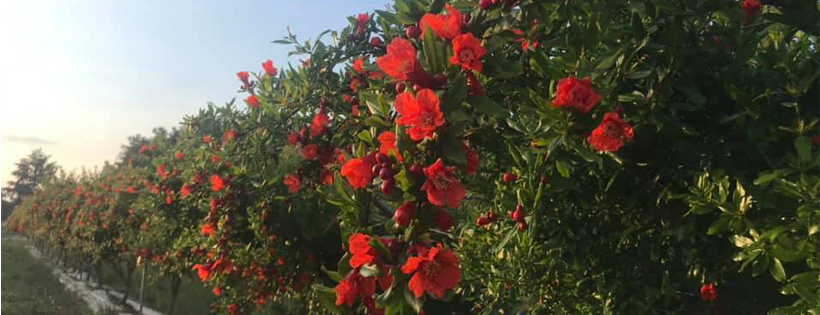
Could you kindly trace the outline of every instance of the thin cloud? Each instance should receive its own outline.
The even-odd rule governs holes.
[[[31,145],[53,145],[58,142],[49,140],[36,137],[25,137],[13,135],[2,135],[2,140],[7,141],[16,142]]]

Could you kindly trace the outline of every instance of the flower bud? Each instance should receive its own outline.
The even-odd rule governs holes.
[[[410,221],[415,217],[416,213],[416,208],[415,203],[409,202],[402,205],[398,208],[396,210],[393,217],[394,220],[398,225],[403,227],[409,225]]]

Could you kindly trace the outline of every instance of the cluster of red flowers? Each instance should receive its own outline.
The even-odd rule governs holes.
[[[559,80],[556,96],[552,103],[553,106],[559,108],[571,108],[583,114],[587,114],[601,101],[601,97],[592,87],[590,79],[586,78],[579,80],[573,76]],[[592,147],[599,151],[612,152],[618,151],[627,141],[633,139],[633,130],[631,126],[622,120],[619,114],[614,112],[606,114],[601,124],[588,136],[588,141]]]

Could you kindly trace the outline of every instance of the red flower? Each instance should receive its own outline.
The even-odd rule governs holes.
[[[212,155],[211,158],[211,162],[214,163],[219,163],[221,161],[221,157],[220,157],[217,155]]]
[[[183,160],[185,155],[184,154],[182,151],[180,151],[176,153],[175,156],[177,160]]]
[[[754,18],[761,9],[761,4],[759,0],[744,0],[741,4],[742,9],[746,12],[746,17],[743,23],[745,25],[750,24]]]
[[[471,148],[465,143],[462,143],[465,153],[466,160],[466,164],[465,173],[470,174],[475,174],[478,169],[479,165],[479,157],[477,152]]]
[[[463,17],[459,11],[448,4],[446,4],[446,9],[449,13],[449,15],[437,14],[439,15],[428,13],[423,16],[420,23],[420,27],[422,31],[422,37],[428,27],[440,37],[449,40],[454,38],[462,33]]]
[[[146,154],[150,149],[148,145],[143,144],[139,149],[138,152],[140,154]]]
[[[351,106],[351,115],[354,117],[359,117],[360,115],[360,113],[359,106],[354,104],[354,105]]]
[[[707,284],[703,284],[700,290],[701,295],[701,299],[704,301],[710,302],[715,300],[717,298],[718,294],[717,290],[714,284],[713,283],[709,283]]]
[[[249,80],[250,76],[249,72],[243,71],[241,72],[237,72],[237,76],[244,86],[249,86]]]
[[[366,264],[373,264],[377,263],[378,255],[378,251],[370,246],[370,241],[372,237],[361,233],[357,233],[350,236],[348,240],[348,248],[351,254],[353,255],[349,261],[350,266],[353,268],[358,268]]]
[[[450,249],[443,249],[440,243],[437,247],[420,249],[417,256],[408,258],[407,262],[401,268],[402,272],[406,274],[413,274],[408,286],[416,298],[421,298],[425,292],[430,292],[440,299],[444,297],[446,291],[455,288],[461,280],[461,271],[458,265],[460,261],[452,252]]]
[[[231,273],[233,269],[233,265],[231,261],[222,257],[221,257],[215,261],[211,269],[213,273]]]
[[[355,77],[351,79],[351,82],[349,86],[350,88],[353,92],[357,92],[358,90],[358,88],[361,84],[362,83],[360,78],[356,77]]]
[[[573,76],[559,80],[557,88],[557,94],[555,99],[552,103],[553,106],[558,108],[569,107],[573,108],[584,114],[588,113],[592,108],[600,102],[601,96],[592,88],[589,76],[581,80],[577,79]]]
[[[213,191],[217,192],[223,189],[224,185],[222,178],[218,175],[215,174],[211,176],[210,180],[212,188]]]
[[[221,295],[221,288],[219,287],[215,287],[212,291],[215,296],[217,296],[217,297]]]
[[[225,142],[229,142],[235,139],[236,137],[236,131],[232,130],[227,130],[223,135],[223,141]]]
[[[294,145],[299,142],[299,135],[295,132],[291,132],[288,136],[288,144],[290,145]]]
[[[313,118],[311,129],[311,137],[314,138],[322,135],[325,131],[325,129],[329,122],[329,119],[323,106],[319,111]]]
[[[453,219],[452,215],[448,212],[442,209],[438,209],[437,215],[436,218],[436,224],[438,229],[442,231],[447,231],[452,227],[453,223]]]
[[[246,100],[245,100],[248,105],[253,108],[258,108],[260,104],[258,98],[253,94],[252,94],[248,96]]]
[[[395,37],[387,47],[387,54],[377,59],[376,63],[384,73],[398,81],[411,81],[422,86],[428,86],[432,84],[432,78],[423,69],[416,56],[416,51],[411,42],[400,37]]]
[[[432,137],[437,128],[445,123],[444,116],[440,108],[440,101],[434,92],[429,89],[422,89],[417,94],[417,99],[408,91],[398,95],[395,102],[395,106],[396,110],[401,116],[396,120],[397,124],[410,127],[408,131],[411,139],[417,141]]]
[[[303,145],[302,152],[303,156],[305,159],[310,160],[315,159],[318,154],[318,149],[319,149],[317,144],[309,144],[304,146]]]
[[[210,275],[211,265],[210,263],[208,264],[195,264],[192,269],[197,270],[199,278],[200,278],[202,282],[205,282],[209,277]]]
[[[152,190],[153,194],[157,195],[161,192],[160,191],[159,187],[155,185],[155,186],[152,187]]]
[[[204,236],[209,236],[214,237],[216,234],[216,228],[214,225],[210,224],[206,224],[201,227],[201,235]]]
[[[372,297],[375,293],[375,284],[376,278],[372,277],[362,277],[360,274],[358,269],[355,269],[338,285],[334,289],[337,298],[335,304],[340,305],[344,304],[351,306],[361,297]]]
[[[612,152],[618,151],[624,144],[626,140],[631,140],[633,137],[633,127],[623,121],[617,113],[607,113],[602,122],[591,134],[588,138],[588,141],[592,147],[599,151]]]
[[[273,64],[272,60],[268,59],[270,60],[268,60],[262,64],[262,66],[268,76],[274,77],[278,74],[278,70]]]
[[[183,185],[180,191],[183,198],[185,198],[189,196],[191,192],[191,187],[187,185]]]
[[[173,202],[173,191],[169,189],[167,189],[165,195],[166,193],[166,203],[167,205],[171,205]]]
[[[363,34],[366,29],[369,22],[369,15],[366,13],[362,13],[357,15],[357,29],[356,33],[359,37]]]
[[[165,165],[159,165],[156,170],[159,177],[164,180],[167,180],[168,176],[167,169],[166,171]]]
[[[439,206],[447,205],[452,208],[457,208],[466,194],[465,190],[458,179],[453,174],[455,167],[445,167],[440,157],[435,163],[423,169],[427,179],[420,189],[427,191],[428,200],[434,205]]]
[[[453,39],[454,54],[449,62],[454,65],[461,65],[462,68],[466,70],[473,70],[481,72],[483,68],[483,64],[480,59],[487,51],[484,47],[480,45],[479,40],[471,33],[467,33],[465,34],[459,35]]]
[[[134,193],[136,192],[136,188],[134,186],[131,186],[127,187],[126,191],[129,193]]]
[[[364,188],[368,186],[372,180],[372,164],[367,162],[364,159],[359,158],[355,159],[351,159],[344,164],[341,171],[341,175],[345,177],[351,186],[355,188]]]
[[[394,221],[400,226],[405,226],[409,225],[410,221],[415,217],[417,209],[416,208],[415,203],[409,202],[402,205],[398,208],[396,210],[393,217]]]
[[[364,62],[363,58],[358,58],[354,63],[353,68],[356,72],[361,74],[365,72],[363,67],[364,63]]]
[[[374,37],[370,39],[370,44],[375,47],[380,47],[384,44],[383,43],[380,37]]]
[[[283,181],[284,186],[285,185],[289,187],[288,188],[289,193],[293,194],[297,193],[300,189],[301,185],[301,179],[298,175],[288,174]]]
[[[397,137],[396,137],[395,133],[388,131],[383,131],[378,137],[379,142],[380,146],[379,152],[388,155],[394,153],[399,163],[403,163],[403,159],[401,155],[396,146]]]
[[[334,181],[334,172],[328,169],[322,169],[320,176],[322,179],[322,184],[325,185],[332,185]]]

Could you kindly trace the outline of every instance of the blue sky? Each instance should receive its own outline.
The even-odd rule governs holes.
[[[239,84],[234,74],[238,71],[260,71],[262,62],[271,58],[277,66],[285,65],[290,47],[271,43],[286,34],[288,25],[301,40],[314,37],[325,29],[339,30],[346,25],[346,16],[385,8],[391,0],[290,0],[248,1],[71,0],[0,1],[0,37],[3,43],[0,58],[0,181],[8,181],[15,162],[39,146],[68,171],[92,168],[114,158],[129,134],[150,134],[152,127],[175,127],[184,115],[193,114],[210,100],[220,105],[235,96]]]

